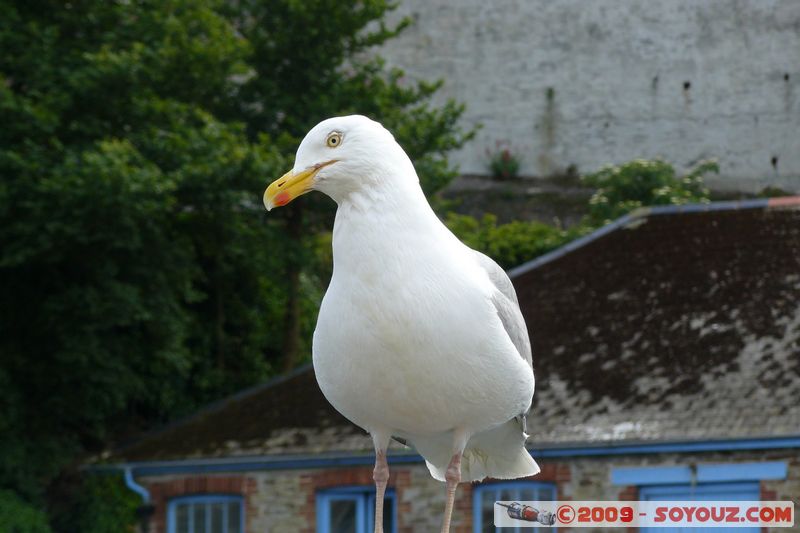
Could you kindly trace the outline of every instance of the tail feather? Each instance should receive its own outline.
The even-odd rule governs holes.
[[[540,472],[540,468],[524,446],[527,437],[516,420],[512,420],[493,429],[472,435],[463,453],[461,465],[461,481],[480,481],[487,477],[499,479],[512,479],[531,476]],[[444,475],[452,454],[452,437],[450,433],[413,439],[413,444],[424,458],[432,476],[439,481],[445,481]]]

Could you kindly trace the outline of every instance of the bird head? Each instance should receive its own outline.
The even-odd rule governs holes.
[[[397,178],[398,173],[389,170],[411,167],[411,175],[417,178],[410,161],[391,133],[379,123],[361,115],[352,115],[331,118],[321,122],[309,131],[297,150],[294,168],[270,184],[264,193],[263,200],[267,210],[287,204],[299,196],[313,190],[321,191],[339,202],[353,192]],[[407,171],[399,175],[409,175]]]

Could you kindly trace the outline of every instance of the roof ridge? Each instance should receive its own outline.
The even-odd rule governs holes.
[[[793,206],[800,207],[800,196],[789,196],[787,197],[765,198],[697,203],[677,205],[660,205],[638,208],[595,230],[590,233],[557,248],[547,253],[508,270],[507,273],[511,279],[540,267],[619,229],[627,227],[631,224],[651,216],[681,215],[687,213],[692,213],[718,211],[731,211],[745,209],[762,209],[781,208]]]

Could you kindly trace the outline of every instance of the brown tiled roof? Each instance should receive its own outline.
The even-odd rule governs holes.
[[[800,429],[800,198],[773,201],[660,208],[636,212],[586,238],[511,271],[532,337],[537,388],[529,424],[533,447],[578,443],[712,439],[797,435]],[[232,397],[114,454],[117,459],[139,460],[371,450],[370,438],[335,411],[322,396],[309,366],[292,374]]]
[[[532,336],[537,387],[534,403],[534,440],[542,442],[617,440],[664,440],[774,436],[800,434],[800,208],[800,202],[782,201],[786,205],[714,206],[701,210],[664,209],[627,218],[613,230],[560,257],[529,269],[518,269],[514,280]]]
[[[186,458],[264,455],[287,453],[315,453],[335,449],[339,451],[362,450],[372,442],[360,428],[356,427],[330,406],[318,387],[311,365],[305,365],[291,373],[240,393],[208,407],[194,415],[120,449],[113,456],[131,461]]]

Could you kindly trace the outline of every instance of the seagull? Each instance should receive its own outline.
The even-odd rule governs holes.
[[[438,218],[425,198],[412,162],[390,132],[379,123],[361,115],[325,119],[308,132],[298,148],[294,168],[268,186],[262,199],[268,211],[312,190],[323,192],[337,203],[332,242],[334,263],[331,282],[321,303],[312,345],[313,367],[322,393],[339,412],[371,435],[376,457],[373,475],[376,488],[375,533],[383,533],[383,498],[389,477],[387,450],[391,438],[413,445],[425,460],[432,477],[447,484],[442,532],[449,532],[457,484],[463,481],[479,481],[487,477],[506,479],[532,476],[541,471],[525,447],[526,435],[525,419],[535,391],[531,349],[526,325],[510,278],[492,259],[460,242]]]

